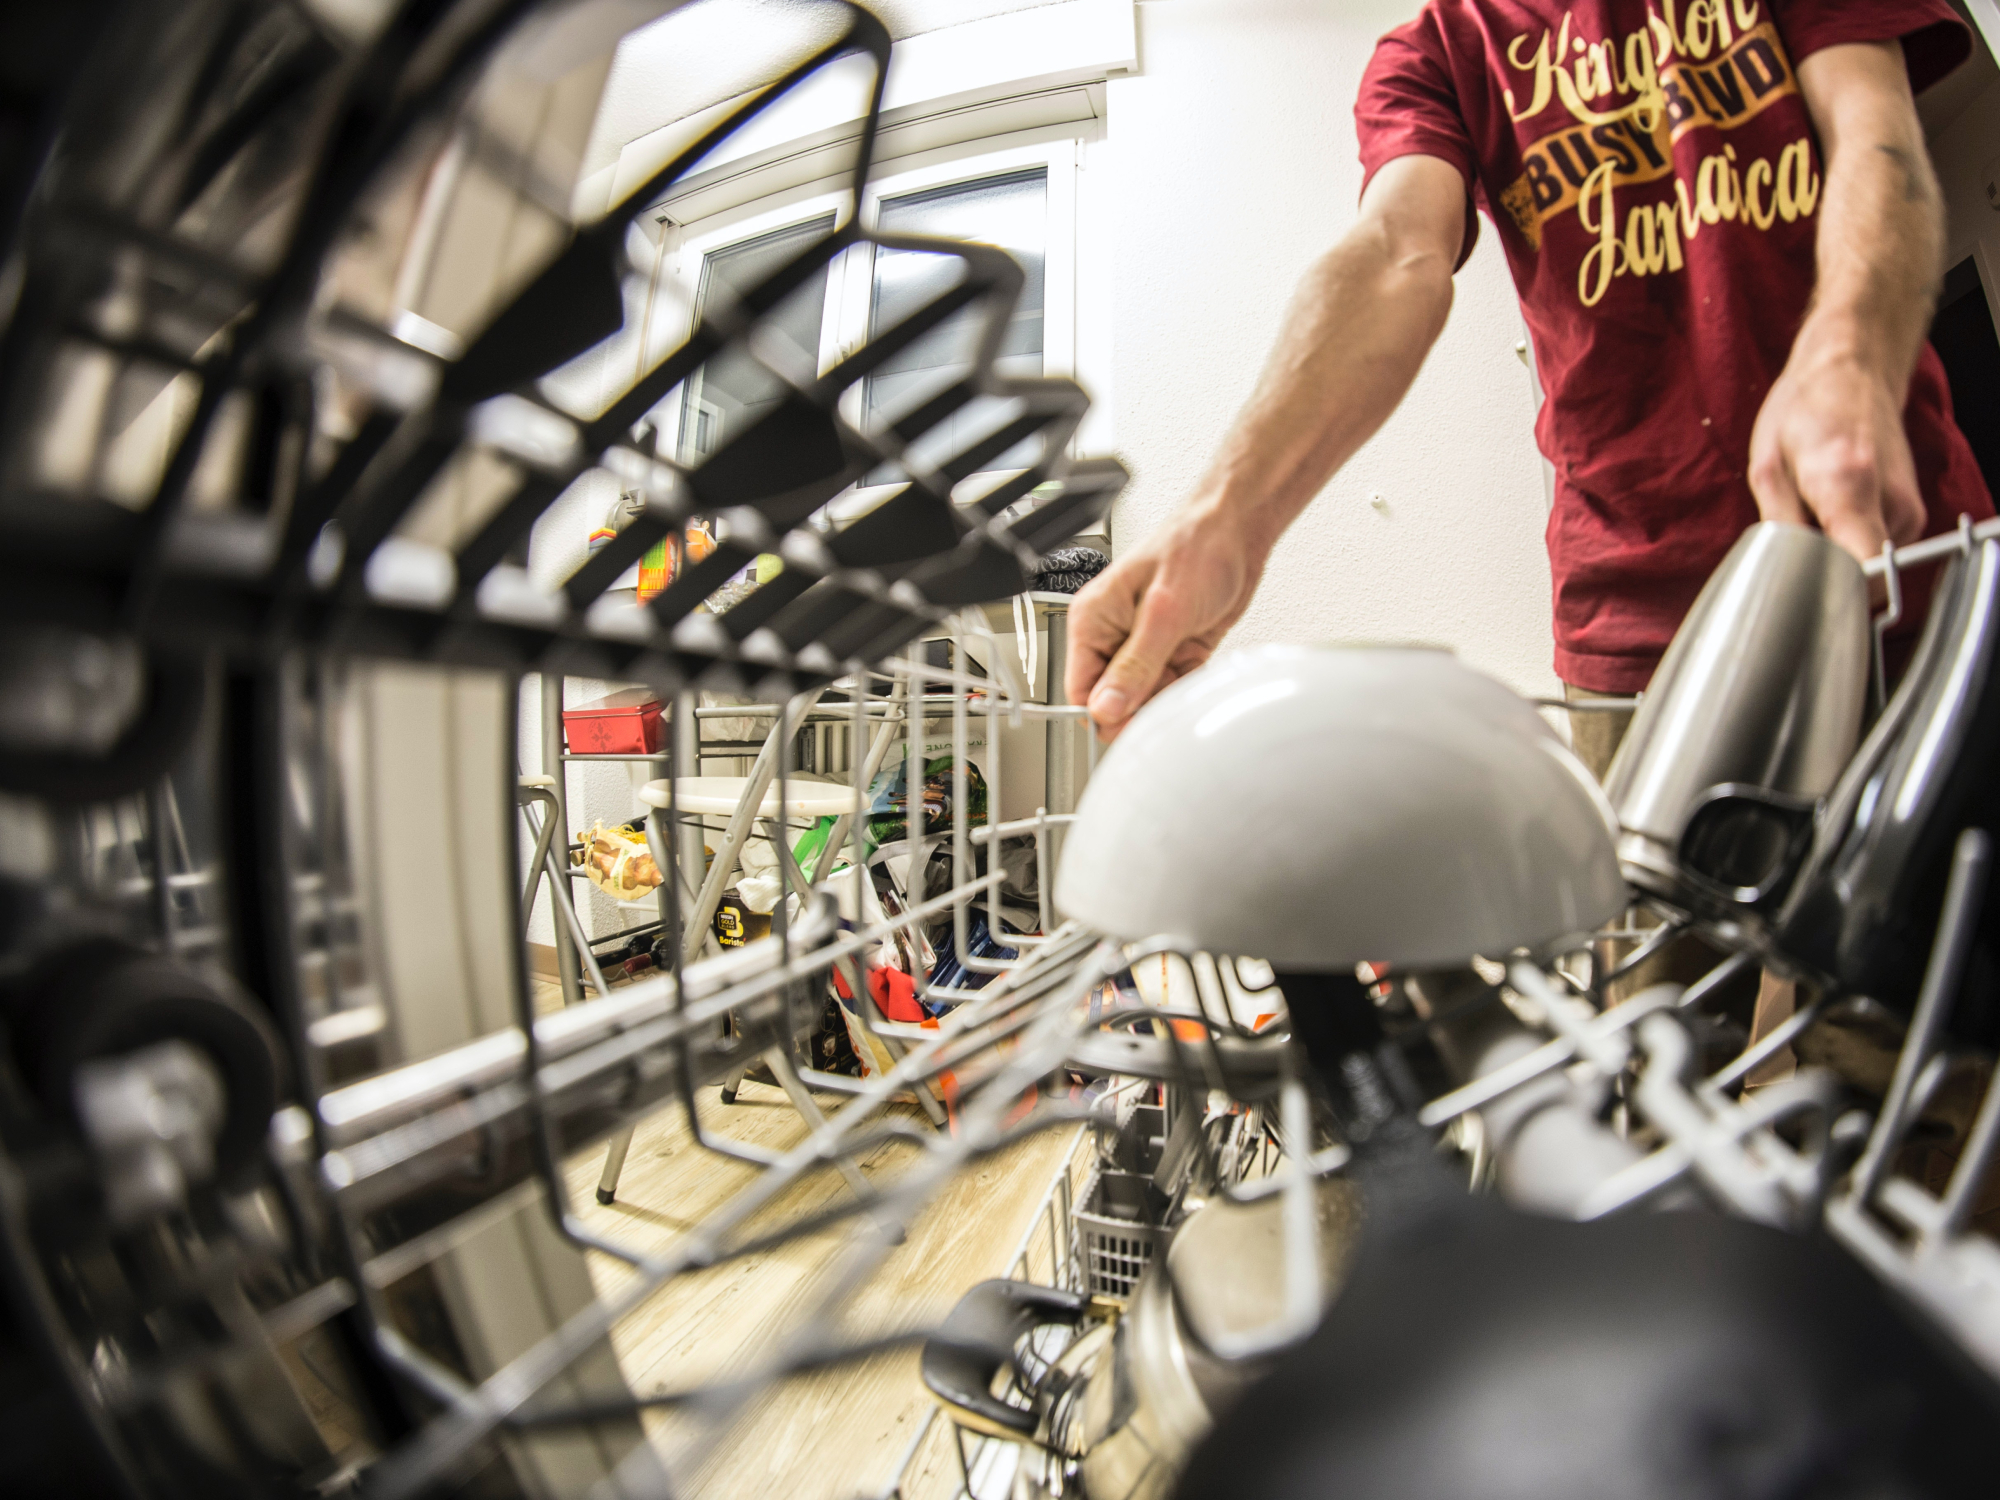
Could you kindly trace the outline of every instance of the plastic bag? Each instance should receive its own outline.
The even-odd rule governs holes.
[[[907,760],[898,760],[894,766],[884,769],[873,782],[868,810],[868,832],[874,846],[905,838],[907,827]],[[925,831],[938,831],[953,820],[954,756],[943,753],[926,761],[922,797]],[[966,762],[967,817],[974,826],[987,817],[988,794],[985,780],[976,763]]]
[[[584,848],[571,854],[572,865],[581,866],[591,882],[617,901],[635,901],[657,889],[662,877],[647,845],[641,823],[608,826],[599,821],[594,823],[588,835],[578,834],[577,840]]]

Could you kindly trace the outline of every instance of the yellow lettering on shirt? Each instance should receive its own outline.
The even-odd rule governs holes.
[[[1644,277],[1683,269],[1682,243],[1697,238],[1707,226],[1734,222],[1767,232],[1780,220],[1789,224],[1813,214],[1823,185],[1814,164],[1811,140],[1802,137],[1783,148],[1777,166],[1761,156],[1742,167],[1732,146],[1704,157],[1697,166],[1692,193],[1685,177],[1676,177],[1674,199],[1622,208],[1615,163],[1602,161],[1588,178],[1576,204],[1580,225],[1596,239],[1578,269],[1578,296],[1584,307],[1596,306],[1619,276]]]
[[[1533,247],[1539,250],[1543,224],[1577,206],[1600,163],[1611,161],[1615,187],[1630,187],[1665,178],[1674,171],[1672,146],[1689,131],[1704,126],[1734,131],[1799,89],[1775,25],[1767,21],[1736,30],[1746,14],[1754,19],[1760,7],[1735,0],[1696,0],[1684,13],[1665,0],[1665,16],[1655,17],[1674,37],[1672,48],[1661,48],[1657,33],[1635,32],[1620,46],[1586,43],[1573,71],[1543,66],[1552,44],[1546,31],[1533,58],[1520,62],[1525,36],[1510,44],[1510,61],[1537,69],[1536,91],[1529,110],[1516,112],[1516,120],[1530,117],[1558,96],[1574,121],[1541,137],[1523,151],[1524,173],[1500,195],[1501,203]],[[1611,86],[1603,93],[1633,95],[1623,107],[1597,111],[1585,100],[1577,78],[1587,74],[1594,90],[1600,77]],[[1567,14],[1556,41],[1570,37]]]

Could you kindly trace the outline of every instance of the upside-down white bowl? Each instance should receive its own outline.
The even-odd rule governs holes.
[[[1054,895],[1063,912],[1120,939],[1167,936],[1196,949],[1262,958],[1282,968],[1334,971],[1365,961],[1431,968],[1543,945],[1608,921],[1628,900],[1615,853],[1616,817],[1589,774],[1525,700],[1439,649],[1271,646],[1225,654],[1150,702],[1098,763],[1066,839]]]

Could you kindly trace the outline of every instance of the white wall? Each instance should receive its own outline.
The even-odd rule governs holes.
[[[1351,104],[1377,37],[1417,12],[1414,0],[1140,0],[1140,73],[1109,82],[1107,144],[1098,152],[1114,275],[1113,414],[1119,454],[1135,473],[1113,524],[1121,550],[1150,533],[1188,494],[1255,380],[1301,271],[1353,223],[1361,178]],[[1479,250],[1461,273],[1451,322],[1403,409],[1296,522],[1275,555],[1255,603],[1228,642],[1343,640],[1435,641],[1522,691],[1553,691],[1550,584],[1542,537],[1546,514],[1530,379],[1513,348],[1522,335],[1513,290],[1496,237],[1484,224]]]

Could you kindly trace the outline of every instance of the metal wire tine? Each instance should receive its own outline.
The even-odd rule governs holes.
[[[629,1286],[584,1310],[490,1378],[406,1448],[385,1459],[377,1474],[384,1495],[411,1494],[592,1345],[609,1327],[678,1271],[714,1262],[726,1237],[804,1172],[819,1165],[916,1074],[926,1057],[915,1055],[915,1065],[908,1059],[870,1084],[868,1090],[817,1134],[755,1179],[668,1254],[641,1268]],[[1095,960],[1086,953],[1072,974],[1069,1000],[1079,1000],[1108,965],[1123,966],[1117,950],[1099,947]],[[1029,1069],[1028,1081],[1059,1065],[1067,1046],[1048,1045],[1032,1050],[1033,1032],[1008,1066]],[[944,1018],[926,1054],[941,1050],[989,1007],[978,1001]],[[1075,1028],[1061,1004],[1042,1009],[1037,1018],[1042,1026],[1057,1025],[1056,1042],[1062,1042]],[[938,1147],[956,1152],[973,1148],[985,1133],[982,1129],[938,1139]],[[1002,1089],[994,1110],[1010,1110],[1015,1092]],[[685,988],[675,989],[677,1015],[687,1016]],[[730,992],[715,1003],[740,1004],[745,996]],[[783,970],[753,983],[784,982]],[[1022,967],[1031,971],[1048,961],[1035,958]],[[973,1104],[982,1105],[989,1096],[984,1089]],[[859,1203],[843,1210],[858,1213]]]
[[[1705,1101],[1680,1081],[1693,1053],[1693,1042],[1680,1018],[1663,1013],[1647,1017],[1639,1032],[1651,1064],[1639,1076],[1633,1098],[1648,1119],[1692,1156],[1693,1168],[1706,1186],[1739,1214],[1758,1221],[1796,1228],[1818,1219],[1824,1187],[1822,1172],[1802,1167],[1799,1155],[1769,1131],[1769,1125],[1808,1109],[1820,1118],[1813,1158],[1823,1158],[1839,1091],[1830,1075],[1807,1073],[1769,1086],[1747,1103]],[[1737,1148],[1755,1136],[1749,1153]]]
[[[852,242],[856,217],[874,153],[890,45],[887,31],[875,17],[846,0],[832,0],[850,17],[847,30],[745,102],[621,200],[608,218],[624,224],[657,202],[672,185],[739,129],[824,67],[858,48],[869,53],[875,63],[870,102],[849,180],[850,214],[814,251],[830,246],[833,254]],[[657,363],[590,426],[599,447],[613,435],[631,429],[676,384],[721,344],[699,326],[689,342]],[[804,276],[802,255],[774,273],[744,298],[759,315],[772,309],[794,288],[787,275]]]
[[[1174,1029],[1176,1020],[1190,1020],[1201,1026],[1201,1070],[1189,1065],[1182,1070],[1188,1086],[1229,1093],[1228,1072],[1216,1041],[1218,1030],[1236,1030],[1229,1022],[1227,997],[1223,997],[1224,1020],[1218,1024],[1209,1013],[1209,997],[1204,994],[1204,978],[1197,959],[1206,959],[1213,974],[1213,956],[1197,952],[1178,955],[1186,963],[1192,976],[1198,1010],[1193,1016],[1162,1008],[1145,1007],[1162,1027],[1177,1061],[1187,1055],[1189,1047]],[[1226,1192],[1228,1186],[1222,1166],[1204,1126],[1195,1131],[1196,1146],[1217,1185]],[[1289,1059],[1292,1055],[1288,1050],[1282,1057]]]
[[[965,889],[968,898],[954,902],[952,910],[952,938],[956,960],[967,973],[996,975],[1005,972],[1014,960],[994,960],[975,956],[971,949],[969,900],[973,891],[970,847],[967,758],[969,713],[966,693],[961,690],[952,694],[953,776],[952,857],[954,891]],[[989,940],[1001,946],[998,912],[998,883],[987,884]],[[950,627],[954,660],[962,666],[968,660],[964,648],[963,615],[954,615]],[[997,790],[989,778],[985,826],[991,827]],[[999,869],[999,849],[994,845],[989,854],[989,872]],[[989,756],[995,736],[989,735]]]
[[[925,770],[924,739],[926,720],[924,709],[926,677],[921,660],[924,647],[913,643],[904,653],[910,702],[915,706],[906,721],[905,772],[905,897],[910,908],[925,905],[927,859],[923,854]],[[926,997],[929,989],[929,974],[912,974],[918,997]],[[921,945],[913,951],[921,955]]]
[[[1980,1194],[1986,1183],[1988,1170],[2000,1140],[2000,1071],[1990,1081],[1962,1155],[1955,1167],[1946,1189],[1935,1235],[1925,1236],[1927,1245],[1948,1241],[1965,1232]]]
[[[1227,956],[1220,958],[1204,951],[1192,955],[1190,962],[1196,976],[1196,992],[1205,1016],[1219,1013],[1218,1029],[1235,1036],[1254,1039],[1256,1033],[1239,1022],[1229,992],[1229,981],[1224,969]]]
[[[1663,923],[1620,962],[1611,968],[1591,987],[1602,994],[1604,987],[1632,972],[1641,964],[1683,933],[1690,924],[1692,919],[1678,914]]]
[[[785,702],[777,721],[779,733],[776,777],[778,789],[777,818],[766,823],[767,830],[772,832],[778,856],[779,893],[773,916],[773,928],[779,944],[782,961],[789,966],[791,959],[787,907],[791,886],[791,871],[796,868],[791,851],[789,782],[793,735],[797,732],[791,711],[798,701],[797,696]],[[789,987],[783,993],[788,1047],[793,1032]],[[806,887],[802,881],[799,888],[802,895]]]
[[[1224,1184],[1219,1195],[1236,1204],[1248,1205],[1278,1194],[1285,1188],[1285,1177],[1281,1174],[1263,1177],[1246,1183]],[[1344,1169],[1352,1161],[1352,1150],[1344,1144],[1336,1143],[1309,1154],[1306,1160],[1309,1173],[1316,1178],[1330,1176]]]
[[[865,757],[861,750],[867,720],[865,678],[856,678],[850,757],[855,773],[856,812],[838,816],[814,869],[813,884],[819,884],[829,876],[841,842],[850,842],[850,863],[855,877],[855,919],[858,927],[866,910],[860,882],[866,879],[867,857],[865,841],[870,789],[897,735],[897,714],[905,710],[905,697],[899,688],[892,688],[882,723],[872,738],[866,739]]]
[[[710,1136],[700,1118],[696,1097],[692,1058],[684,1041],[678,1052],[676,1072],[678,1096],[692,1140],[713,1154],[759,1166],[771,1166],[777,1159],[774,1154],[753,1145]],[[705,880],[686,931],[679,931],[671,952],[673,989],[676,1013],[685,1016],[686,994],[683,977],[686,964],[705,935],[702,914],[707,885]],[[668,760],[668,816],[670,829],[678,831],[678,735],[670,737]],[[629,1128],[617,1138],[603,1175],[613,1189],[632,1136]],[[598,1197],[604,1202],[607,1185],[601,1184]]]
[[[1903,617],[1903,604],[1896,547],[1892,539],[1885,538],[1882,546],[1880,575],[1886,586],[1886,607],[1873,621],[1872,684],[1874,691],[1874,701],[1878,708],[1888,702],[1886,670],[1886,635]]]
[[[1002,839],[1031,834],[1040,826],[1056,827],[1074,823],[1076,814],[1052,813],[1041,810],[1037,816],[1018,819],[996,824],[984,824],[970,831],[970,842],[976,845],[986,845]]]
[[[1751,951],[1743,951],[1731,955],[1685,990],[1678,1001],[1678,1008],[1686,1010],[1696,1010],[1710,997],[1749,968],[1758,962],[1758,955]]]
[[[1834,996],[1830,991],[1794,1014],[1704,1082],[1702,1087],[1718,1096],[1745,1078],[1767,1059],[1773,1056],[1815,1023],[1827,1010]]]
[[[1720,1155],[1718,1150],[1762,1133],[1761,1150],[1796,1167],[1801,1159],[1769,1130],[1773,1126],[1801,1112],[1813,1111],[1821,1122],[1812,1159],[1824,1159],[1831,1113],[1837,1097],[1830,1080],[1799,1078],[1772,1085],[1752,1100],[1741,1104],[1717,1097],[1700,1100],[1675,1079],[1650,1079],[1649,1101],[1671,1096],[1680,1109],[1647,1115],[1668,1137],[1667,1144],[1597,1185],[1576,1208],[1578,1221],[1599,1219],[1629,1209],[1673,1185],[1705,1161],[1712,1165],[1704,1179],[1750,1217],[1768,1218],[1768,1205],[1738,1200],[1741,1195],[1730,1191],[1730,1184],[1755,1185],[1742,1171],[1743,1164]],[[1815,1215],[1824,1189],[1824,1173],[1785,1172],[1779,1183],[1811,1217]],[[1712,1168],[1725,1164],[1729,1171],[1718,1175]]]
[[[959,1133],[935,1138],[926,1164],[921,1162],[881,1198],[883,1213],[873,1224],[856,1223],[847,1249],[807,1314],[791,1348],[803,1348],[841,1301],[879,1266],[884,1221],[891,1220],[904,1227],[943,1184],[970,1160],[994,1150],[1005,1136],[1005,1120],[1020,1093],[1060,1064],[1076,1024],[1069,1012],[1096,981],[1105,950],[1100,945],[1098,963],[1085,962],[1068,992],[1072,1004],[1051,1006],[1038,1014],[1029,1034],[988,1085],[962,1101]],[[700,1452],[720,1440],[719,1427],[770,1380],[790,1369],[790,1348],[761,1383],[732,1390],[708,1412],[711,1436]]]
[[[516,1020],[523,1039],[521,1077],[529,1120],[530,1149],[541,1183],[549,1216],[559,1235],[580,1249],[597,1250],[636,1267],[648,1264],[648,1257],[590,1229],[574,1213],[563,1172],[556,1128],[548,1113],[532,987],[524,963],[515,963],[511,997]],[[585,956],[600,998],[609,993],[579,921],[574,928],[580,952]],[[546,839],[537,841],[542,854],[551,861],[551,904],[574,917],[573,905],[553,882],[559,877]],[[526,918],[524,913],[515,951],[526,953]],[[554,821],[553,805],[548,817]]]
[[[778,1379],[820,1371],[858,1360],[866,1359],[940,1337],[940,1329],[927,1326],[900,1329],[848,1344],[826,1343],[804,1347],[790,1360],[768,1361],[747,1373],[711,1384],[558,1407],[526,1407],[510,1415],[503,1424],[509,1430],[520,1431],[595,1424],[647,1411],[701,1406],[720,1394],[733,1397],[738,1391],[752,1397]]]
[[[670,1278],[686,1270],[714,1263],[722,1236],[757,1212],[819,1158],[809,1142],[783,1156],[665,1255],[644,1268],[622,1289],[599,1297],[469,1392],[448,1404],[448,1409],[402,1448],[386,1456],[373,1472],[374,1490],[381,1500],[404,1500],[421,1492],[440,1474],[569,1366],[590,1350],[617,1322],[648,1299]],[[852,1105],[833,1122],[836,1132],[857,1109]]]
[[[143,516],[140,562],[131,575],[124,604],[128,618],[136,623],[149,616],[164,575],[166,549],[159,544],[180,511],[217,416],[247,362],[262,351],[266,337],[318,284],[317,269],[328,245],[353,206],[420,117],[453,94],[532,7],[528,0],[506,0],[453,39],[442,55],[431,59],[426,78],[412,87],[402,76],[410,61],[446,23],[443,15],[386,30],[350,76],[333,118],[332,139],[342,139],[341,124],[376,109],[402,85],[408,89],[374,129],[357,132],[347,160],[333,157],[319,163],[306,189],[277,269],[264,283],[248,315],[201,372],[196,407],[176,442]]]
[[[1584,1004],[1559,994],[1541,970],[1529,963],[1518,961],[1509,966],[1509,981],[1516,991],[1538,1003],[1542,1008],[1550,1028],[1573,1042],[1581,1055],[1606,1075],[1614,1075],[1624,1068],[1630,1049],[1616,1030],[1604,1033],[1594,1024],[1601,1016],[1576,1014]]]
[[[1213,1338],[1216,1353],[1226,1359],[1243,1359],[1273,1352],[1303,1338],[1318,1324],[1321,1308],[1321,1282],[1318,1245],[1316,1176],[1311,1163],[1310,1108],[1294,1054],[1287,1051],[1279,1096],[1285,1157],[1278,1174],[1283,1183],[1284,1304],[1282,1313],[1267,1326]]]
[[[569,479],[602,457],[666,389],[722,344],[705,327],[642,376],[603,413],[583,425],[578,453],[554,475],[525,477],[513,498],[500,504],[490,525],[459,554],[462,606],[468,586],[477,584]],[[613,256],[626,223],[709,150],[821,68],[858,47],[874,56],[873,107],[879,107],[889,45],[886,30],[863,10],[838,0],[850,17],[846,32],[755,96],[625,199],[604,219],[581,231],[580,239]],[[854,213],[833,235],[773,274],[752,298],[749,321],[756,322],[796,279],[843,248],[853,233]],[[356,574],[379,539],[424,487],[406,474],[393,477],[384,491],[394,509],[374,518],[351,549],[350,570]],[[448,429],[455,416],[441,409],[417,414],[411,422],[426,429],[427,439],[411,445],[411,461],[433,473],[458,446],[462,435]],[[852,195],[857,207],[880,120],[872,112],[865,120],[856,158]],[[545,298],[545,289],[570,273],[563,261],[551,265],[502,315]],[[579,607],[594,597],[600,568],[571,587],[572,603]]]
[[[448,1407],[466,1399],[470,1389],[458,1376],[386,1324],[376,1327],[374,1341],[379,1352],[432,1399]]]
[[[1852,1179],[1852,1196],[1863,1203],[1872,1200],[1911,1121],[1909,1105],[1919,1074],[1928,1061],[1954,996],[1978,926],[1991,849],[1991,837],[1978,828],[1967,828],[1957,841],[1939,918],[1938,929],[1917,1002],[1884,1104]]]
[[[1053,924],[1053,911],[1050,887],[1051,879],[1048,838],[1049,816],[1046,806],[1038,806],[1036,810],[1034,835],[1037,865],[1038,904],[1041,927],[1046,932]]]
[[[632,191],[620,204],[638,203],[634,216],[759,112],[825,66],[857,50],[865,51],[876,61],[869,106],[863,117],[864,127],[850,179],[851,191],[857,202],[871,171],[891,45],[888,31],[874,15],[850,0],[829,0],[848,15],[847,30],[763,90],[682,152],[681,156]]]
[[[1693,1166],[1693,1155],[1679,1144],[1668,1144],[1622,1169],[1590,1190],[1575,1207],[1574,1216],[1578,1222],[1592,1222],[1627,1210],[1644,1202],[1682,1180]]]
[[[1195,990],[1197,1009],[1194,1013],[1175,1012],[1164,1006],[1146,1008],[1158,1018],[1170,1048],[1182,1067],[1184,1081],[1191,1087],[1227,1091],[1227,1072],[1215,1040],[1216,1026],[1208,1014],[1201,992],[1200,977],[1193,960],[1193,950],[1177,947],[1168,955],[1186,965]],[[1174,1025],[1175,1020],[1189,1021],[1201,1027],[1199,1042],[1192,1042],[1180,1036]],[[1191,1051],[1197,1047],[1200,1066],[1187,1062]],[[1201,1133],[1201,1148],[1208,1155],[1205,1133]],[[1213,1167],[1217,1164],[1210,1155],[1209,1164]]]
[[[1418,1122],[1427,1128],[1438,1129],[1460,1115],[1490,1103],[1516,1088],[1572,1061],[1579,1052],[1579,1038],[1560,1034],[1547,1043],[1501,1067],[1430,1101],[1418,1112]],[[1602,1036],[1616,1034],[1659,1010],[1677,1007],[1677,992],[1674,986],[1656,986],[1593,1018],[1585,1029]]]

